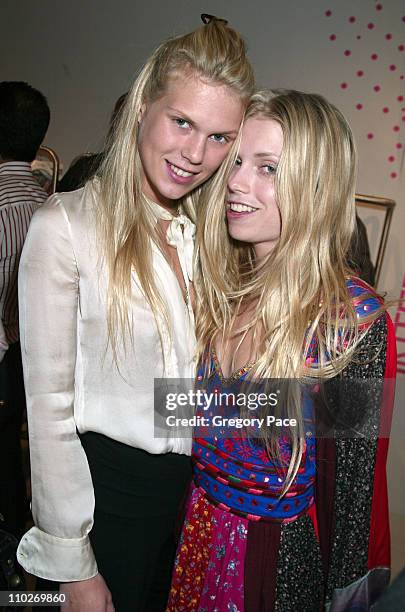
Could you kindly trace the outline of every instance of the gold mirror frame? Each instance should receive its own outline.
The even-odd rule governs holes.
[[[41,145],[38,151],[37,156],[41,155],[50,159],[52,163],[52,173],[51,186],[50,184],[51,189],[50,194],[55,193],[59,174],[59,168],[60,164],[58,156],[54,150],[47,146]]]

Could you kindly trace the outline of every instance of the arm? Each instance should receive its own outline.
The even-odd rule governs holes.
[[[391,324],[388,314],[384,312],[369,328],[359,345],[355,357],[343,372],[346,384],[342,386],[340,394],[334,393],[337,398],[336,408],[344,418],[342,422],[349,426],[341,432],[335,429],[336,439],[324,440],[317,448],[317,453],[326,447],[325,442],[333,446],[333,460],[325,454],[316,461],[327,466],[326,478],[316,484],[318,500],[332,500],[332,521],[330,515],[330,503],[325,517],[326,504],[318,504],[318,516],[321,532],[329,550],[327,591],[328,599],[337,600],[345,594],[334,593],[334,589],[347,587],[357,579],[365,592],[372,587],[373,575],[367,572],[378,567],[380,587],[389,579],[389,536],[385,468],[390,416],[392,397],[386,395],[387,390],[392,391],[392,376],[386,389],[384,382],[387,375],[387,361],[389,357],[387,339],[387,330]],[[372,527],[377,520],[377,528]]]
[[[8,348],[8,344],[2,320],[3,312],[3,304],[5,300],[5,296],[7,295],[8,279],[4,272],[0,276],[0,363],[1,363]],[[0,214],[0,256],[1,270],[3,266],[2,260],[7,254],[7,246],[5,238],[6,232],[6,227],[8,227],[8,214]]]
[[[88,536],[93,520],[94,496],[91,478],[85,454],[77,434],[74,417],[74,407],[77,319],[78,313],[79,277],[70,234],[70,222],[59,198],[52,197],[34,214],[27,236],[20,264],[19,287],[21,340],[29,426],[33,497],[32,508],[35,525],[22,539],[18,551],[18,560],[29,573],[56,581],[72,581],[88,579],[98,573]]]
[[[1,363],[8,348],[8,345],[3,325],[1,318],[0,319],[0,363]]]

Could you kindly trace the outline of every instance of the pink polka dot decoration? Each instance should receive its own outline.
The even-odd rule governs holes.
[[[369,56],[369,62],[378,62],[381,70],[385,71],[396,79],[405,80],[405,74],[400,72],[400,64],[391,58],[391,63],[387,62],[387,50],[391,54],[394,50],[401,53],[405,52],[405,40],[396,41],[394,33],[384,26],[380,20],[382,16],[369,13],[368,18],[359,20],[358,16],[349,13],[345,18],[346,24],[357,25],[357,32],[352,30],[352,40],[358,41],[377,34],[380,41],[385,41],[385,47],[375,49]],[[398,105],[402,112],[395,124],[391,123],[391,129],[397,134],[396,138],[397,142],[392,147],[392,151],[386,151],[385,161],[392,166],[398,163],[397,151],[403,150],[405,146],[400,142],[399,133],[405,122],[405,116],[404,95],[395,95],[396,100],[390,97],[388,91],[392,91],[393,81],[391,80],[390,87],[384,89],[386,95],[382,96],[382,84],[378,82],[372,85],[372,90],[375,94],[379,94],[382,99],[382,103],[380,107],[380,113],[393,118],[398,115]],[[373,75],[372,69],[378,67],[372,65],[354,66],[352,77],[363,78],[367,73],[369,78]],[[342,57],[355,59],[359,46],[352,46],[346,42],[347,47],[341,45],[339,53]],[[339,87],[350,97],[352,93],[352,83],[349,76],[346,81],[338,83]],[[326,9],[323,14],[329,18],[333,16],[331,22],[338,18],[345,17],[330,9]],[[352,107],[359,111],[364,110],[364,102],[352,98]],[[384,3],[376,1],[374,5],[375,11],[380,12],[386,8]],[[372,131],[365,132],[367,140],[376,140],[376,134]],[[331,42],[337,41],[339,36],[333,31],[328,35]],[[388,171],[391,178],[396,179],[398,175],[396,170]],[[348,41],[349,30],[347,30],[345,37]],[[405,15],[399,18],[405,23]],[[335,47],[339,50],[339,43]]]

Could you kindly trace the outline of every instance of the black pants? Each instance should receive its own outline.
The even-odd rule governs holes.
[[[25,399],[20,347],[19,342],[10,345],[0,365],[0,500],[0,528],[11,533],[18,538],[23,534],[26,506],[26,493],[22,465],[22,457],[20,443],[20,434],[25,407]]]
[[[156,455],[119,443],[99,434],[90,432],[80,436],[88,459],[95,492],[95,509],[94,524],[90,537],[100,572],[111,591],[116,612],[164,612],[167,600],[176,546],[174,531],[191,477],[191,463],[189,457],[172,453]]]

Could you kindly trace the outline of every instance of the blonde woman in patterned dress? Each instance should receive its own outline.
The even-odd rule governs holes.
[[[331,610],[367,610],[389,580],[389,538],[385,466],[393,386],[382,387],[384,378],[390,384],[395,375],[395,342],[391,322],[381,298],[367,284],[354,277],[346,267],[346,256],[355,222],[354,194],[356,170],[356,155],[351,130],[341,113],[321,96],[293,91],[275,93],[264,91],[253,95],[245,117],[239,151],[218,177],[199,212],[198,239],[200,254],[198,330],[200,362],[198,379],[206,393],[223,393],[234,400],[222,409],[228,417],[246,417],[249,411],[238,410],[235,391],[243,391],[243,382],[257,383],[263,392],[266,379],[292,379],[301,383],[289,386],[286,405],[272,407],[269,414],[285,421],[282,435],[268,425],[232,430],[232,426],[197,430],[193,445],[194,480],[175,564],[168,611],[316,611],[331,603]],[[201,414],[212,416],[206,405]]]

